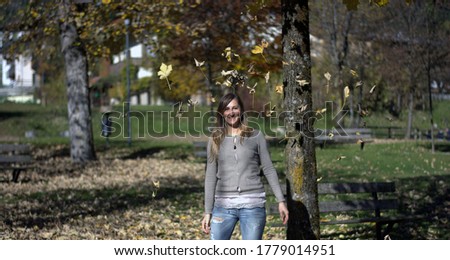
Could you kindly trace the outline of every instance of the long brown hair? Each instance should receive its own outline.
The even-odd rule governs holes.
[[[248,126],[245,115],[245,111],[243,103],[239,96],[234,93],[228,93],[221,98],[218,105],[216,116],[216,128],[212,132],[211,136],[213,140],[211,147],[211,155],[210,160],[216,160],[218,157],[218,153],[220,145],[223,141],[228,132],[225,122],[224,114],[225,110],[231,101],[236,99],[240,109],[240,125],[239,127],[241,131],[240,136],[240,143],[242,143],[245,137],[249,137],[252,135],[253,129]]]

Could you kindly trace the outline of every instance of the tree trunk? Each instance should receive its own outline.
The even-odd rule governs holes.
[[[62,52],[64,57],[66,73],[68,104],[69,127],[71,147],[70,148],[71,158],[73,162],[83,162],[93,160],[96,158],[94,150],[89,91],[88,87],[87,62],[86,53],[78,34],[74,20],[70,16],[70,1],[64,0],[60,7],[60,36]]]
[[[345,17],[345,21],[344,25],[342,29],[342,42],[343,43],[339,44],[338,33],[340,32],[339,25],[342,21],[338,21],[338,17],[340,16],[338,9],[339,2],[335,0],[331,3],[332,14],[331,15],[331,21],[329,25],[324,22],[324,26],[328,31],[330,38],[330,48],[331,60],[336,69],[336,73],[334,76],[334,88],[338,90],[339,96],[339,100],[340,102],[339,107],[343,106],[345,97],[344,96],[344,90],[345,86],[343,82],[343,70],[344,66],[347,62],[347,57],[349,50],[349,44],[348,40],[353,14],[351,11],[347,11]]]
[[[413,118],[414,102],[414,91],[412,88],[409,92],[408,97],[409,95],[408,106],[408,116],[407,127],[406,132],[405,139],[409,139],[411,137],[412,123]]]
[[[309,16],[308,1],[302,0],[282,0],[283,25],[282,29],[283,45],[283,59],[289,63],[283,67],[284,101],[284,109],[287,113],[286,121],[287,144],[285,150],[287,185],[287,201],[290,214],[287,229],[287,239],[318,239],[320,235],[316,165],[314,139],[312,102],[311,83],[311,65],[309,31]],[[304,80],[309,83],[302,86],[296,80]]]

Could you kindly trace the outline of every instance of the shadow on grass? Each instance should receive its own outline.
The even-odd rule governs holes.
[[[197,197],[202,195],[203,189],[200,183],[192,183],[193,181],[187,177],[182,177],[175,179],[174,178],[163,180],[162,178],[160,182],[169,183],[174,181],[190,185],[184,185],[171,188],[163,187],[157,191],[156,198],[152,194],[155,187],[150,184],[136,184],[132,186],[98,189],[64,189],[48,192],[38,192],[27,195],[21,195],[13,198],[8,201],[3,221],[6,226],[13,228],[48,228],[69,222],[70,219],[91,216],[105,215],[130,210],[144,206],[156,209],[162,209],[167,206],[176,201],[182,201],[180,208],[194,208],[199,206]]]
[[[26,116],[27,113],[18,111],[1,111],[0,114],[0,121],[5,120],[10,118],[21,117]]]
[[[177,147],[155,147],[143,149],[140,149],[127,155],[122,157],[122,159],[136,159],[143,158],[152,157],[158,154],[158,158],[167,159],[184,160],[188,158],[189,156],[193,154],[192,152],[192,148],[191,148],[184,146],[179,146]]]
[[[435,151],[438,152],[442,152],[449,153],[450,151],[450,140],[436,139],[435,142]],[[430,150],[431,150],[431,140],[430,140],[427,142],[422,144],[422,146]]]

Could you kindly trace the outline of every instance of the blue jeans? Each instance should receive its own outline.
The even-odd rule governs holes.
[[[234,208],[229,209],[218,207],[214,207],[211,220],[211,240],[229,240],[231,237],[237,221],[240,221],[240,228],[243,240],[261,240],[263,235],[264,229],[266,222],[266,211],[264,207],[250,208],[244,208],[240,209]]]

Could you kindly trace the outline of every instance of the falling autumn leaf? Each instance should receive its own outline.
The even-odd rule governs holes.
[[[178,103],[180,104],[178,108],[178,110],[175,116],[176,117],[178,118],[182,117],[183,114],[182,113],[183,102]],[[154,181],[154,184],[156,187],[155,183]]]
[[[301,87],[302,87],[309,84],[309,82],[305,80],[296,80],[299,84]]]
[[[253,95],[253,93],[254,95],[256,91],[255,88],[257,85],[257,83],[254,83],[256,84],[252,87],[247,86],[247,87],[249,90],[249,94]]]
[[[169,89],[171,89],[170,84],[168,78],[168,77],[172,71],[172,65],[167,65],[163,63],[162,63],[160,67],[160,71],[158,71],[157,75],[159,76],[161,80],[164,79],[166,79]]]
[[[304,105],[303,105],[297,108],[297,112],[302,113],[300,112],[304,112],[307,108],[307,104],[306,104]]]
[[[283,94],[283,85],[277,85],[275,88],[276,93],[281,94]]]
[[[351,75],[354,77],[358,77],[358,73],[354,70],[350,70]]]
[[[232,61],[232,56],[231,47],[227,47],[224,51],[225,52],[221,55],[225,56],[225,57],[229,63],[230,62]]]
[[[326,112],[327,109],[325,108],[321,109],[316,110],[316,115],[322,114]]]
[[[196,67],[200,67],[204,65],[205,61],[200,62],[194,58],[194,59],[196,66]]]
[[[363,85],[363,82],[362,81],[358,81],[355,86],[357,88]]]
[[[209,81],[208,77],[207,77],[201,68],[204,64],[206,62],[204,61],[200,62],[196,59],[194,58],[195,63],[196,67],[198,67],[203,75],[207,81]]]
[[[268,47],[269,44],[268,43],[266,40],[262,40],[260,45],[255,45],[251,51],[254,54],[261,54],[264,60],[267,62],[267,61],[264,55],[264,49]]]
[[[226,58],[228,62],[232,62],[232,57],[239,57],[239,55],[234,53],[233,52],[231,48],[232,47],[228,47],[226,48],[225,49],[223,54],[222,52],[222,56],[226,56],[224,57]]]
[[[350,96],[350,90],[348,86],[347,85],[344,89],[344,98],[342,106],[343,109],[346,103],[347,98]]]
[[[370,89],[369,93],[372,94],[375,89],[377,85],[375,85]]]
[[[344,89],[344,98],[347,99],[350,95],[350,90],[348,86],[347,85]]]
[[[276,113],[275,108],[276,110],[276,105],[274,106],[270,109],[267,111],[266,112],[266,117],[270,117],[275,111]]]
[[[255,46],[254,47],[251,52],[254,54],[262,54],[264,50],[264,48],[260,47],[262,46],[257,45]]]
[[[195,106],[198,102],[199,101],[195,101],[191,99],[189,99],[188,102],[188,106]]]
[[[373,1],[377,6],[381,7],[389,3],[389,0],[373,0]]]
[[[326,89],[326,93],[330,92],[329,91],[329,88],[330,84],[331,74],[328,72],[327,71],[324,75],[324,76],[327,80]]]
[[[172,70],[172,65],[167,65],[163,63],[162,63],[160,67],[160,71],[158,72],[158,76],[160,76],[160,79],[164,79],[168,77],[170,74]]]
[[[221,75],[223,76],[227,76],[232,75],[235,71],[236,70],[232,70],[226,71],[222,70]]]
[[[265,77],[266,85],[269,81],[270,77],[270,71],[266,73]]]

